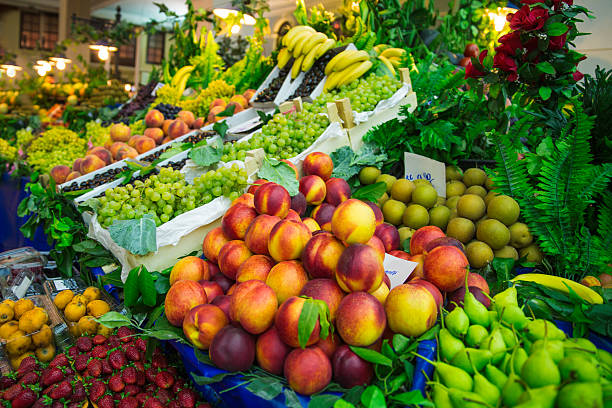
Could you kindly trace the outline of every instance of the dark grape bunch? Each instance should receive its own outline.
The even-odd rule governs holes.
[[[189,136],[182,141],[184,143],[190,143],[194,144],[200,142],[201,140],[209,138],[214,136],[218,134],[217,133],[213,131],[199,131]]]
[[[138,92],[131,102],[125,104],[119,111],[114,120],[121,120],[121,121],[125,119],[129,120],[130,117],[134,116],[135,112],[141,110],[146,109],[150,104],[154,102],[156,96],[150,95],[157,84],[157,82],[151,82],[139,88]]]
[[[189,136],[180,142],[182,143],[189,143],[194,144],[199,142],[204,139],[214,136],[217,133],[210,131],[200,131],[195,134]],[[173,146],[173,143],[168,143],[164,148],[160,149],[145,156],[141,158],[141,160],[149,162],[156,160],[166,151]]]
[[[291,59],[280,72],[278,76],[273,80],[271,82],[267,88],[260,92],[254,102],[269,102],[273,101],[276,97],[282,85],[290,71],[293,64],[294,59]]]
[[[62,192],[68,192],[81,190],[86,189],[95,188],[99,186],[104,184],[109,183],[115,180],[116,175],[120,173],[126,169],[124,165],[121,167],[113,168],[101,173],[94,175],[94,177],[85,181],[79,183],[75,181],[67,186],[62,188]]]
[[[299,97],[306,97],[310,95],[325,76],[324,71],[326,66],[331,59],[339,53],[345,50],[347,46],[343,46],[332,49],[327,52],[316,61],[311,68],[305,75],[304,80],[289,99],[290,100]]]
[[[157,104],[154,108],[162,113],[165,119],[175,119],[177,114],[182,110],[182,108],[177,106],[169,105],[171,104],[159,103],[161,104]]]

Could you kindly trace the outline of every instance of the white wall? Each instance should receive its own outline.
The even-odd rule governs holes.
[[[575,4],[581,5],[588,8],[592,11],[592,15],[596,17],[594,20],[586,19],[584,23],[580,23],[578,27],[581,32],[591,32],[589,36],[578,37],[575,42],[577,51],[581,52],[587,55],[587,59],[583,61],[579,64],[579,70],[584,73],[593,73],[597,64],[607,69],[612,69],[612,0],[576,0]]]

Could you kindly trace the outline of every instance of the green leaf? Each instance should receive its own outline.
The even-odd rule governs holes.
[[[283,386],[277,379],[273,378],[257,378],[249,383],[245,388],[249,391],[261,398],[267,400],[271,400],[275,398],[283,392]]]
[[[198,375],[193,372],[190,373],[195,383],[200,386],[205,385],[213,384],[221,381],[226,377],[233,375],[235,375],[235,373],[229,372],[224,372],[216,375],[212,377],[207,377]]]
[[[322,394],[316,395],[311,397],[310,402],[309,400],[308,408],[332,408],[334,405],[340,398],[339,396],[330,394]]]
[[[170,288],[169,279],[167,276],[161,276],[157,280],[156,279],[154,284],[156,292],[159,294],[166,294]]]
[[[400,403],[403,405],[412,405],[427,406],[431,407],[436,406],[432,402],[428,400],[423,396],[419,390],[411,390],[413,391],[406,392],[391,396],[392,400]]]
[[[354,152],[352,150],[349,146],[343,146],[330,154],[334,166],[332,174],[332,177],[338,177],[347,180],[359,173],[361,167],[351,164],[354,156]]]
[[[188,157],[194,161],[197,165],[201,166],[206,167],[219,162],[223,154],[223,143],[221,138],[217,137],[212,140],[210,144],[199,147],[193,149],[189,152]]]
[[[160,340],[176,340],[184,342],[183,336],[171,330],[164,330],[162,329],[158,330],[154,328],[147,331],[146,334],[147,336],[156,338]]]
[[[297,395],[292,389],[286,388],[282,391],[285,396],[285,406],[289,408],[302,408],[302,406]]]
[[[342,399],[339,399],[334,403],[333,408],[355,408],[355,405]]]
[[[386,183],[382,182],[371,184],[360,188],[353,193],[352,197],[360,200],[365,201],[377,202],[380,198],[385,193],[387,188]]]
[[[152,307],[156,305],[157,295],[157,291],[153,279],[151,275],[143,265],[138,276],[138,285],[140,292],[142,296],[142,300],[145,305]]]
[[[361,396],[361,401],[365,408],[386,408],[386,403],[384,395],[380,388],[374,385],[371,385],[365,389]]]
[[[392,367],[392,360],[380,353],[373,350],[354,346],[350,346],[350,349],[356,354],[363,359],[369,362],[389,367]]]
[[[569,29],[569,27],[562,23],[556,22],[548,25],[546,29],[548,35],[551,36],[560,36],[566,33]]]
[[[311,299],[306,299],[303,305],[298,322],[298,339],[300,347],[304,349],[316,325],[316,323],[319,318],[319,308],[317,304]]]
[[[224,117],[233,116],[236,106],[232,104],[233,105],[228,105],[225,110],[215,115],[215,116],[219,118]]]
[[[164,160],[168,159],[188,149],[186,148],[188,147],[183,147],[183,145],[173,145],[171,148],[165,151],[160,155],[158,159],[163,161]]]
[[[142,267],[142,266],[131,269],[129,273],[124,285],[124,303],[126,307],[130,307],[136,304],[140,294],[139,287],[139,271]]]
[[[115,220],[113,224],[109,227],[109,232],[111,237],[115,243],[136,255],[143,255],[157,250],[156,237],[156,226],[153,217],[149,214],[145,214],[142,218],[131,220]]]
[[[543,100],[548,100],[550,97],[552,93],[552,89],[546,86],[541,86],[538,91],[540,96]]]
[[[554,68],[550,62],[545,61],[537,64],[536,67],[542,72],[548,74],[554,75],[556,72],[555,68]]]
[[[213,130],[222,138],[224,138],[229,128],[227,121],[218,121],[220,122],[216,122],[213,126]]]
[[[266,157],[258,173],[258,177],[278,184],[284,187],[292,197],[298,194],[299,190],[299,183],[295,176],[295,172],[287,163],[271,158]]]
[[[491,265],[496,274],[498,284],[501,289],[505,289],[508,284],[514,264],[514,258],[494,258]]]
[[[130,319],[126,316],[118,312],[110,311],[103,315],[99,318],[95,319],[96,322],[102,324],[107,327],[111,328],[115,328],[123,326],[130,326],[132,323]]]
[[[398,333],[393,336],[392,340],[392,344],[394,349],[396,353],[401,354],[405,352],[411,344],[411,340],[407,337],[401,334]]]

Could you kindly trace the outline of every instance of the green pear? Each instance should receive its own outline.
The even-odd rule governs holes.
[[[578,407],[599,408],[604,408],[602,384],[595,382],[574,382],[566,385],[560,390],[557,399],[557,408],[574,408]]]
[[[496,385],[492,383],[484,376],[476,371],[473,377],[474,381],[474,385],[473,392],[478,394],[490,405],[495,406],[500,397],[500,389]]]
[[[603,364],[604,364],[610,368],[612,368],[612,354],[605,350],[601,349],[597,349],[597,359]]]
[[[462,337],[466,335],[469,325],[470,321],[468,317],[463,308],[459,307],[455,307],[455,309],[448,314],[445,318],[445,322],[446,326],[454,336],[458,337]]]
[[[528,358],[528,354],[527,353],[524,349],[519,347],[519,348],[515,349],[514,355],[513,366],[514,372],[520,373],[523,365]]]
[[[466,371],[452,365],[441,362],[435,362],[433,363],[441,381],[445,387],[459,389],[457,390],[471,391],[473,387],[473,379]]]
[[[485,400],[478,394],[474,392],[470,392],[452,389],[449,389],[449,396],[451,400],[454,407],[469,408],[482,408],[487,404]]]
[[[537,340],[531,345],[530,352],[531,353],[540,348],[546,348],[554,362],[558,364],[564,357],[564,342],[560,340]]]
[[[596,365],[591,360],[579,355],[574,354],[566,357],[561,360],[558,365],[562,380],[565,381],[596,382],[600,380],[600,373]]]
[[[503,387],[507,380],[507,375],[502,371],[493,365],[489,363],[485,368],[485,375],[489,381],[500,389]]]
[[[453,358],[456,353],[465,348],[465,347],[462,341],[453,336],[449,330],[444,328],[439,331],[439,343],[440,353],[444,360],[449,361]]]
[[[480,344],[480,349],[487,349],[491,351],[492,355],[492,360],[493,364],[497,364],[503,359],[506,352],[506,346],[503,337],[499,328],[495,329],[486,337],[483,340]]]
[[[452,366],[458,367],[470,374],[474,374],[474,368],[478,371],[482,370],[491,360],[492,354],[489,350],[485,349],[466,348],[458,352],[453,358],[451,362]]]
[[[517,289],[513,286],[497,294],[493,298],[493,306],[496,311],[500,314],[500,310],[507,306],[511,305],[518,306]]]
[[[433,396],[432,400],[436,408],[453,408],[453,405],[448,394],[448,392],[442,385],[438,384],[433,384],[432,389],[433,387]]]
[[[594,358],[598,357],[597,356],[597,349],[595,345],[587,339],[581,338],[571,338],[564,341],[564,347],[565,355],[568,356],[573,354],[577,354]]]
[[[531,321],[525,326],[524,330],[528,339],[533,342],[546,338],[549,340],[564,340],[566,337],[565,333],[559,329],[551,322],[546,320],[540,319],[535,320]]]
[[[513,327],[518,330],[522,330],[530,321],[525,315],[523,310],[519,306],[515,305],[508,305],[503,307],[499,313],[501,321],[509,326]]]
[[[480,325],[484,327],[488,327],[490,323],[488,311],[486,307],[480,302],[476,298],[470,291],[466,291],[464,298],[464,310],[468,317],[471,324],[476,324]]]
[[[517,337],[514,332],[510,329],[506,327],[500,327],[500,331],[502,335],[505,344],[507,348],[512,348],[517,345],[518,340]]]
[[[488,336],[489,333],[486,328],[480,325],[471,325],[468,329],[465,339],[466,344],[471,347],[474,347],[480,344],[484,338]]]
[[[512,361],[511,354],[507,353],[506,353],[501,362],[497,365],[501,371],[502,370],[508,376],[512,369]]]
[[[512,407],[517,405],[519,397],[526,389],[523,387],[521,379],[512,371],[509,375],[507,380],[503,387],[501,392],[502,400],[505,406]]]
[[[489,317],[489,321],[492,323],[490,324],[498,323],[499,321],[499,317],[498,313],[494,310],[490,310],[488,311]]]
[[[532,352],[521,368],[521,377],[530,388],[537,388],[549,385],[559,385],[561,381],[561,378],[558,366],[557,366],[546,349],[542,347]]]
[[[522,393],[518,400],[519,404],[528,402],[537,403],[539,408],[554,408],[557,395],[558,391],[556,386],[547,386],[545,387],[528,389]]]

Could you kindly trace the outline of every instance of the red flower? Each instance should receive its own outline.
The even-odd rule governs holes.
[[[534,7],[532,10],[528,5],[524,5],[519,11],[513,14],[510,23],[511,29],[529,31],[538,30],[542,28],[549,16],[548,11],[540,7]]]
[[[550,37],[549,48],[551,50],[559,50],[563,48],[566,42],[567,34],[566,32],[565,34],[558,36],[552,36]]]
[[[510,74],[508,80],[512,82],[517,79],[517,63],[512,56],[502,51],[495,54],[494,59],[493,67],[498,68],[503,71]]]
[[[584,78],[584,76],[580,71],[577,70],[572,74],[574,81],[578,82]]]
[[[516,50],[523,48],[523,45],[520,38],[520,32],[516,31],[513,31],[503,36],[498,39],[499,43],[503,45],[496,48],[496,52],[504,52],[511,55],[516,55]]]
[[[466,68],[465,73],[465,79],[470,78],[480,78],[485,76],[485,73],[482,72],[475,68],[470,60]],[[480,53],[479,57],[479,61],[481,65],[488,53],[488,50],[484,50]]]

